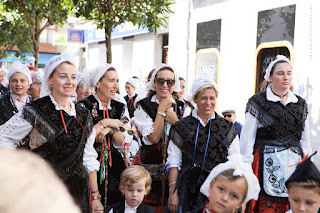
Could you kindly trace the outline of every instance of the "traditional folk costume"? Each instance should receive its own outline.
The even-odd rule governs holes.
[[[119,189],[120,179],[120,175],[122,171],[126,168],[121,154],[128,150],[133,137],[126,132],[120,132],[125,138],[121,145],[117,147],[113,142],[112,135],[110,134],[106,135],[106,143],[108,143],[109,150],[108,169],[108,177],[107,200],[107,205],[109,206],[124,200],[121,192]],[[101,99],[96,95],[92,95],[78,102],[85,104],[85,106],[90,112],[93,118],[93,124],[99,123],[102,120],[107,118],[114,119],[118,119],[122,121],[126,127],[130,128],[129,115],[125,100],[118,94],[115,94],[114,100],[109,100],[106,108],[103,107],[102,102],[105,101]],[[93,86],[96,87],[96,84],[109,68],[113,68],[110,64],[105,66],[101,66],[89,71],[83,76],[85,84],[85,88],[89,86]],[[102,151],[103,151],[102,143],[96,142],[94,146],[98,154],[97,158],[101,162],[100,175],[98,179],[98,185],[102,203],[104,203],[105,198],[104,163]]]
[[[240,154],[239,139],[234,125],[220,116],[214,111],[211,116],[205,124],[199,116],[197,110],[193,110],[191,115],[174,124],[170,132],[170,140],[168,150],[168,156],[167,163],[171,167],[178,167],[179,171],[178,186],[179,204],[182,208],[182,212],[195,211],[206,204],[207,198],[200,193],[200,187],[212,169],[220,163],[224,163],[229,155]],[[198,90],[206,86],[213,86],[217,92],[217,88],[216,83],[209,77],[196,79],[192,86],[192,94],[195,95]]]
[[[5,146],[16,147],[21,140],[29,135],[30,140],[27,145],[33,152],[37,153],[46,160],[47,160],[57,173],[59,177],[63,180],[72,196],[83,212],[90,212],[90,204],[89,206],[90,197],[88,183],[88,172],[98,170],[99,164],[95,159],[97,154],[93,148],[93,144],[95,136],[95,131],[92,132],[92,117],[82,104],[75,105],[70,101],[72,110],[68,113],[58,105],[52,96],[50,95],[27,104],[21,111],[0,127],[0,145]]]
[[[131,94],[132,95],[127,94],[124,98],[126,101],[130,117],[130,118],[134,117],[135,104],[134,104],[136,99],[138,95],[136,92],[137,92],[137,89],[140,89],[140,84],[138,79],[131,77],[126,82],[126,84],[131,84],[135,89],[135,93]]]
[[[144,203],[142,203],[138,206],[134,208],[129,207],[125,201],[123,201],[113,205],[111,211],[110,209],[109,213],[155,213],[155,209],[151,207]]]
[[[124,96],[124,98],[126,102],[128,109],[130,117],[130,118],[134,117],[134,109],[135,111],[134,103],[138,95],[135,92],[134,94],[130,96],[128,95]]]
[[[127,149],[131,142],[132,137],[125,133],[121,133],[125,136],[125,139],[121,146],[116,146],[110,142],[111,148],[110,164],[108,166],[108,184],[107,197],[108,205],[114,204],[124,199],[119,189],[120,177],[121,172],[126,168],[122,156],[120,152],[124,152]],[[93,118],[93,123],[95,124],[102,120],[106,118],[117,119],[124,121],[129,119],[129,115],[127,109],[123,100],[117,93],[114,100],[110,100],[106,109],[103,108],[100,100],[97,95],[92,95],[80,101],[81,104],[82,102],[91,113]],[[104,181],[98,180],[99,191],[102,197],[101,201],[104,201],[105,191],[105,186]],[[97,142],[94,146],[98,154],[98,159],[100,159],[102,150],[102,144]]]
[[[309,123],[307,118],[308,110],[306,101],[289,90],[285,102],[272,92],[271,86],[268,86],[266,90],[259,93],[250,98],[247,104],[245,124],[242,129],[241,140],[241,153],[244,157],[244,161],[252,165],[253,171],[259,178],[261,189],[260,195],[258,201],[251,201],[247,207],[246,212],[285,212],[289,209],[288,202],[288,196],[286,192],[285,181],[294,172],[294,167],[287,167],[301,160],[304,155],[311,153],[310,134]],[[269,80],[269,75],[264,77]],[[288,58],[283,60],[287,62]]]
[[[240,154],[239,145],[239,140],[234,126],[229,122],[214,112],[206,124],[204,124],[200,117],[197,114],[197,110],[193,110],[191,115],[179,121],[172,126],[170,133],[170,139],[168,150],[168,158],[167,163],[172,167],[179,167],[179,178],[178,182],[179,202],[182,207],[182,212],[194,211],[205,204],[208,199],[200,193],[199,189],[211,170],[213,168],[220,163],[224,163],[227,159],[228,155],[236,154]]]
[[[16,95],[9,92],[3,93],[0,99],[0,125],[2,125],[6,122],[22,108],[26,103],[30,101],[30,99],[27,95],[26,93],[24,97],[20,97]],[[12,75],[18,72],[22,73],[23,74],[27,77],[29,86],[32,82],[31,75],[29,70],[27,66],[23,64],[19,61],[18,61],[14,63],[13,64],[7,76],[9,83],[12,76]]]
[[[163,164],[163,158],[164,152],[168,148],[164,146],[166,139],[168,144],[168,136],[171,126],[171,125],[164,122],[163,133],[158,143],[154,144],[149,141],[148,137],[153,131],[153,124],[156,118],[157,113],[157,109],[160,103],[160,102],[156,97],[156,95],[151,95],[141,100],[137,103],[137,107],[134,114],[134,121],[137,128],[141,134],[142,145],[140,153],[140,162],[151,174],[153,180],[150,193],[145,200],[149,205],[156,206],[161,206],[161,196],[163,191],[161,186],[162,182],[161,176],[162,172]],[[172,106],[170,110],[176,112],[178,119],[188,116],[191,112],[191,108],[184,102],[171,98]],[[151,90],[155,91],[154,83],[155,77],[158,71],[162,68],[168,66],[161,66],[156,70],[154,71],[150,81],[147,87]],[[179,81],[175,80],[174,92],[178,92],[181,91]],[[166,179],[165,192],[165,202],[167,201],[168,195],[167,181]],[[178,79],[178,77],[175,72],[175,79]]]
[[[28,136],[29,140],[25,146],[45,159],[54,169],[66,185],[70,193],[81,210],[86,213],[90,211],[90,195],[88,181],[88,173],[95,171],[99,169],[99,163],[96,159],[97,154],[93,147],[95,136],[95,130],[93,130],[92,117],[83,104],[74,104],[70,99],[70,112],[66,112],[62,107],[58,105],[53,96],[48,95],[50,92],[47,80],[57,66],[65,61],[72,62],[72,57],[66,53],[62,53],[61,55],[51,58],[45,69],[45,81],[42,85],[41,94],[42,98],[36,100],[26,104],[19,112],[8,121],[4,125],[0,126],[0,146],[17,147],[22,139]]]

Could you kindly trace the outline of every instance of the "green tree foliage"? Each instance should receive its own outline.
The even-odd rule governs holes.
[[[14,47],[17,47],[18,49],[15,48],[16,53],[15,56],[18,57],[23,57],[21,53],[24,52],[28,52],[32,51],[32,45],[31,38],[29,30],[24,21],[18,17],[16,17],[12,14],[7,14],[2,12],[2,10],[1,9],[0,18],[0,59],[6,57],[12,50],[13,52]]]
[[[62,24],[68,17],[69,12],[71,7],[69,1],[55,0],[1,0],[3,5],[3,9],[8,13],[14,14],[18,17],[25,23],[29,30],[30,34],[31,41],[33,46],[33,50],[35,61],[36,68],[38,64],[39,46],[39,40],[41,32],[47,27],[56,24]],[[28,42],[24,38],[22,42]]]
[[[119,25],[126,22],[131,22],[135,25],[147,27],[149,30],[154,29],[156,33],[158,27],[165,25],[168,14],[172,12],[169,7],[174,3],[174,0],[73,0],[74,5],[74,12],[77,17],[84,17],[85,19],[93,21],[99,29],[105,29],[106,46],[107,56],[107,62],[112,63],[111,41],[111,33],[114,28]]]

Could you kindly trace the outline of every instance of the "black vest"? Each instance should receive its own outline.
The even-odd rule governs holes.
[[[155,209],[151,207],[144,203],[141,203],[137,209],[136,213],[155,213]],[[115,204],[112,206],[113,210],[114,213],[124,213],[125,209],[125,202],[123,201],[124,202],[120,202],[116,204]]]
[[[125,165],[122,157],[119,151],[113,147],[112,141],[111,143],[111,156],[113,164],[111,168],[108,164],[108,183],[107,196],[108,206],[119,202],[123,200],[123,196],[119,189],[120,176],[121,172],[125,169]],[[93,119],[93,124],[97,123],[103,119],[103,110],[99,110],[99,103],[93,95],[92,95],[80,101],[81,104],[82,102],[92,115]],[[121,119],[125,112],[125,104],[114,100],[110,100],[110,106],[113,108],[109,112],[109,118],[116,119]],[[105,185],[103,181],[100,185],[99,178],[98,179],[98,185],[99,191],[102,197],[101,201],[104,201],[105,193]],[[100,159],[102,148],[102,143],[95,142],[94,146],[98,154],[98,159]],[[129,117],[124,119],[129,120]],[[107,115],[104,116],[107,117]]]
[[[143,142],[142,144],[140,156],[141,158],[141,162],[144,164],[162,164],[163,158],[162,154],[163,150],[162,141],[162,137],[159,142],[159,143],[152,145],[145,145]],[[152,95],[141,100],[136,104],[138,105],[136,106],[141,105],[142,109],[150,116],[154,122],[157,114],[157,109],[158,105],[154,102],[151,101]],[[176,112],[178,119],[182,119],[183,113],[187,106],[184,102],[178,100],[174,100],[176,101],[176,105],[173,105],[174,111]]]
[[[6,93],[2,95],[0,99],[0,125],[2,125],[7,122],[10,118],[18,112],[18,110],[14,104],[13,105],[10,99],[10,93]]]
[[[233,124],[215,113],[215,118],[211,122],[211,127],[209,130],[210,122],[204,127],[200,124],[196,149],[195,159],[193,164],[193,159],[196,135],[197,135],[198,120],[191,115],[190,115],[175,123],[170,130],[170,138],[175,145],[182,151],[182,164],[179,176],[180,177],[179,182],[181,186],[179,190],[179,197],[183,212],[194,211],[205,204],[208,199],[200,193],[200,188],[212,169],[218,164],[226,162],[227,160],[229,146],[237,135],[237,132]],[[201,169],[205,153],[209,131],[210,131],[210,135],[204,167]]]
[[[124,96],[125,101],[126,100],[129,113],[130,117],[130,118],[134,117],[134,113],[135,109],[134,105],[135,99],[136,99],[138,95],[136,93],[132,98],[132,102],[128,100],[130,100],[130,99],[128,95]]]

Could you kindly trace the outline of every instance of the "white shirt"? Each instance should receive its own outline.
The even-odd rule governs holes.
[[[125,208],[124,213],[136,213],[137,211],[137,209],[139,206],[132,208],[131,207],[127,205],[126,200],[125,203]],[[109,213],[113,213],[113,209],[112,208],[109,212]]]
[[[245,122],[242,128],[240,140],[240,149],[243,156],[244,161],[252,165],[253,159],[253,148],[255,143],[258,126],[263,126],[251,113],[247,112],[245,115]],[[310,138],[309,115],[305,122],[305,127],[302,134],[300,141],[300,145],[305,155],[312,153]],[[266,90],[266,96],[268,101],[276,102],[280,102],[285,106],[290,103],[298,103],[298,99],[289,89],[287,99],[284,101],[274,94],[271,90],[271,86],[268,86]]]
[[[135,125],[143,137],[142,140],[145,145],[153,145],[153,143],[149,141],[148,137],[146,137],[152,133],[154,129],[153,127],[153,123],[154,123],[151,117],[145,112],[141,106],[139,104],[134,113],[134,121]],[[188,105],[184,110],[182,118],[187,116],[190,115],[191,111],[191,109]],[[159,100],[155,97],[157,96],[155,95],[151,97],[151,102],[155,103],[160,104]],[[167,133],[168,135],[171,127],[171,125],[170,124],[167,124],[167,130],[166,128]],[[175,104],[177,103],[175,101],[172,97],[171,99],[172,103]],[[173,107],[169,107],[171,108],[169,109],[173,111]]]
[[[33,127],[29,122],[25,120],[21,117],[24,110],[20,110],[19,112],[12,117],[4,124],[0,126],[0,146],[4,146],[14,148],[16,148],[20,141],[24,138],[29,134]],[[99,156],[93,146],[95,140],[96,132],[94,128],[87,140],[84,151],[83,160],[83,164],[89,173],[93,171],[98,171],[100,165],[96,158]],[[55,107],[56,111],[61,109],[65,111],[69,116],[76,116],[76,112],[74,103],[70,100],[71,109],[70,112],[66,112],[62,107],[58,105],[54,98],[50,94],[50,98]]]
[[[171,166],[169,167],[178,167],[179,171],[181,169],[182,161],[182,153],[180,149],[170,140],[167,152],[168,152],[168,156],[166,164]],[[240,150],[239,139],[238,135],[237,135],[232,142],[229,147],[228,151],[228,155],[240,154]],[[195,108],[192,112],[192,116],[198,120],[203,127],[207,126],[203,123],[202,119],[198,116],[197,111]],[[215,113],[213,112],[214,113],[210,116],[212,117],[208,119],[208,121],[211,119],[215,119]]]
[[[23,97],[18,98],[20,97],[16,95],[11,93],[10,96],[11,103],[15,105],[19,112],[21,108],[28,102],[29,102],[29,97],[27,95]]]
[[[133,136],[130,136],[127,131],[123,132],[120,132],[125,138],[120,146],[115,145],[114,140],[113,142],[113,146],[123,153],[124,152],[129,150],[129,147],[133,138]],[[121,116],[120,120],[122,121],[124,120],[128,120],[129,122],[123,125],[127,127],[127,128],[131,128],[130,119],[129,113],[127,107],[126,107],[124,112]],[[107,109],[110,110],[112,109],[111,105],[111,101],[108,101],[107,107],[103,109],[103,106],[98,96],[96,95],[94,95],[99,104],[99,110],[103,110],[102,111]],[[119,94],[115,94],[114,100],[118,102],[122,103],[126,106],[126,103],[125,99],[121,96]]]

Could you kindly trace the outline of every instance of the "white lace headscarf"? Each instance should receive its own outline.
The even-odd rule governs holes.
[[[64,50],[60,55],[54,56],[52,57],[46,65],[44,71],[43,81],[40,93],[40,97],[43,97],[49,95],[51,92],[49,86],[48,80],[51,75],[57,66],[64,62],[69,62],[73,64],[76,67],[74,60],[75,57],[73,53],[69,50]]]
[[[242,158],[241,155],[234,155],[228,157],[228,161],[227,162],[218,164],[217,166],[213,168],[203,184],[200,189],[201,193],[208,197],[210,196],[209,191],[212,180],[222,173],[222,172],[230,169],[234,169],[233,176],[243,176],[246,180],[248,187],[247,191],[247,195],[245,199],[246,203],[252,199],[257,200],[259,195],[260,189],[259,181],[255,175],[252,170],[251,165],[244,163]]]
[[[26,65],[21,63],[20,61],[17,61],[13,63],[8,74],[7,75],[8,82],[10,82],[10,77],[11,79],[12,75],[18,72],[23,73],[27,77],[29,85],[33,82],[32,81],[31,74],[29,69]]]
[[[172,67],[165,64],[160,65],[154,72],[153,72],[150,80],[147,85],[147,88],[154,91],[156,90],[154,84],[155,86],[155,77],[160,70],[162,71],[163,70],[167,67],[168,68],[173,71],[175,78],[175,83],[173,91],[176,92],[181,92],[179,77],[177,73]]]
[[[140,87],[140,83],[138,79],[132,77],[130,78],[125,82],[131,84],[135,89],[139,89]]]
[[[269,82],[270,81],[269,76],[270,78],[271,71],[274,66],[277,62],[282,61],[286,62],[291,66],[290,60],[285,56],[281,55],[277,55],[275,60],[274,60],[269,64],[265,74],[264,79]]]
[[[86,71],[83,76],[84,84],[84,89],[86,89],[91,86],[95,88],[96,88],[96,86],[99,81],[110,68],[112,68],[116,70],[114,66],[110,64],[107,64],[103,66],[99,66],[93,69]]]

